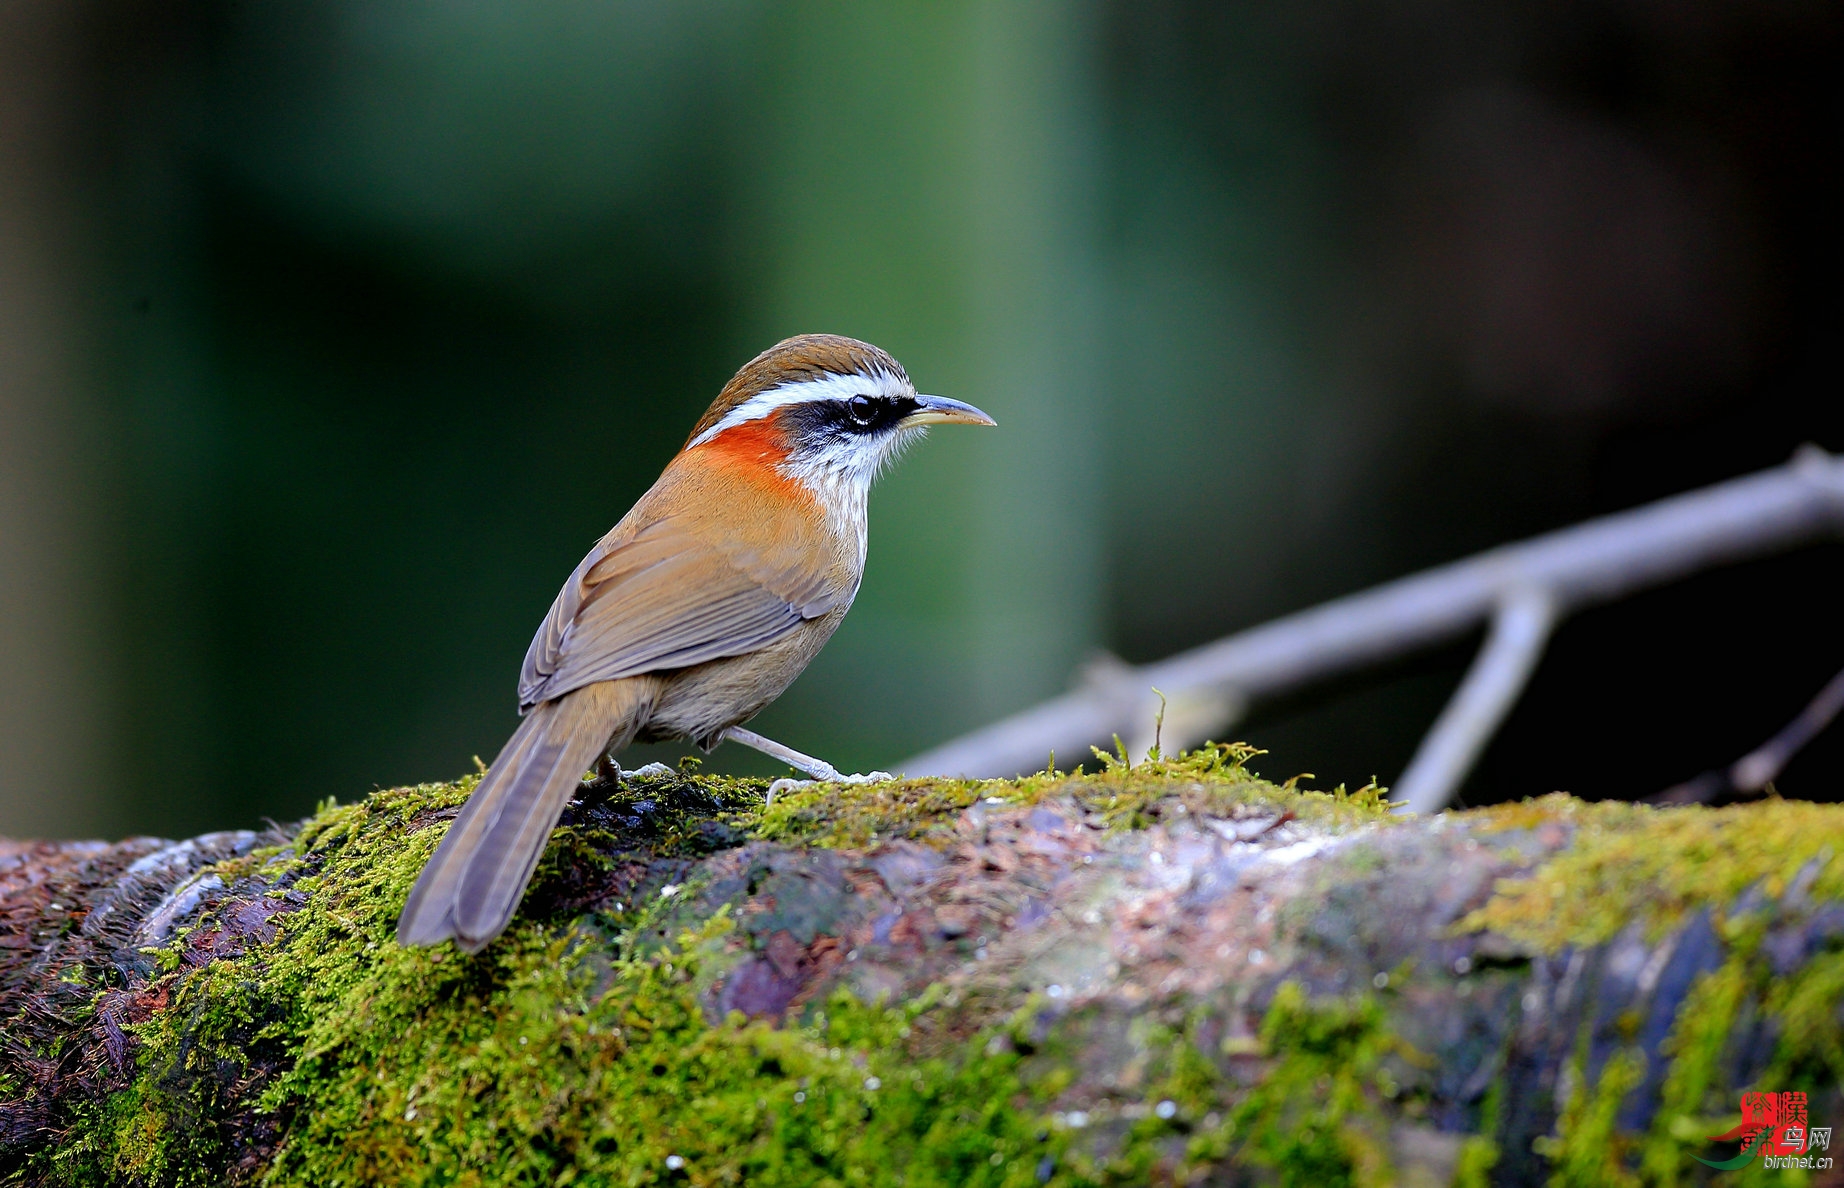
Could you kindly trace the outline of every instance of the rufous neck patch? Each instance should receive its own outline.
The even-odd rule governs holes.
[[[751,464],[770,471],[786,462],[790,452],[786,429],[780,422],[780,415],[774,414],[730,426],[693,448],[698,451],[709,451],[713,461]]]

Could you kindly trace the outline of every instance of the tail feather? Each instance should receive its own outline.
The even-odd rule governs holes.
[[[452,937],[463,951],[477,952],[501,933],[512,918],[556,824],[584,772],[612,739],[620,746],[638,729],[637,690],[627,681],[611,681],[587,686],[532,708],[467,801],[412,890],[398,921],[397,939],[405,945],[432,944]]]
[[[485,943],[500,932],[513,915],[561,813],[607,737],[556,737],[556,731],[529,751],[497,818],[482,832],[465,877],[457,884],[454,909],[457,936],[465,942]]]
[[[434,854],[425,865],[406,902],[398,922],[397,935],[400,944],[435,944],[454,935],[453,909],[456,887],[466,872],[481,834],[502,813],[508,789],[535,741],[542,737],[554,708],[550,705],[539,705],[521,722],[455,818]]]

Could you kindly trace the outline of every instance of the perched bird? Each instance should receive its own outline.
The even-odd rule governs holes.
[[[619,776],[612,757],[632,742],[689,738],[707,750],[727,738],[752,746],[820,779],[862,780],[740,727],[785,690],[832,635],[855,598],[867,554],[867,494],[877,474],[932,423],[995,424],[968,403],[918,393],[900,364],[876,346],[836,335],[803,335],[779,343],[747,363],[723,389],[654,485],[571,573],[529,647],[518,684],[523,721],[494,760],[419,877],[397,923],[400,944],[433,944],[452,937],[463,951],[479,951],[507,927],[560,815],[592,763]]]

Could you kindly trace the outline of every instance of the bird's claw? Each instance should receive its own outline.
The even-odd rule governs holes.
[[[879,771],[863,774],[843,774],[829,768],[827,773],[815,773],[816,779],[779,778],[770,784],[765,799],[765,807],[771,805],[778,794],[807,787],[817,782],[826,782],[850,785],[863,785],[890,781],[897,778],[890,773]]]
[[[675,775],[675,769],[661,762],[652,762],[632,770],[623,770],[616,761],[604,753],[598,760],[594,769],[595,775],[589,782],[579,785],[574,801],[582,803],[599,802],[606,799],[630,780],[637,778],[648,779]]]
[[[766,794],[765,807],[772,806],[773,801],[777,795],[783,792],[796,790],[812,785],[815,781],[783,777],[775,780],[770,784]]]

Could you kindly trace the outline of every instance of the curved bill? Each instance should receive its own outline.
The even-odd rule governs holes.
[[[995,426],[996,422],[989,416],[974,406],[946,397],[927,395],[919,395],[914,397],[920,406],[897,423],[899,428],[917,427],[933,424],[966,424],[986,426]]]

